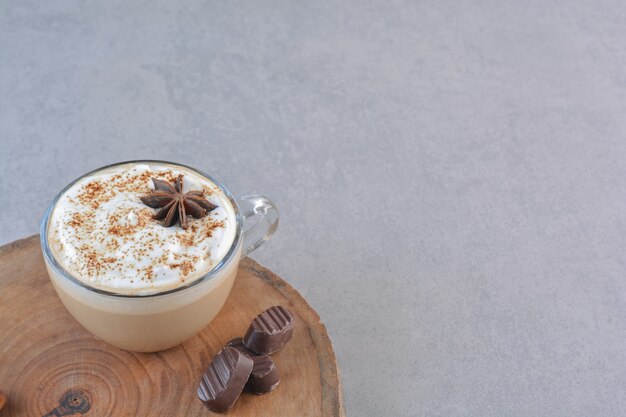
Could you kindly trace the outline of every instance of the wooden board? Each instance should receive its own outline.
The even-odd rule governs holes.
[[[81,327],[66,311],[57,297],[47,276],[37,236],[29,238],[0,247],[0,391],[6,393],[8,400],[0,416],[49,416],[68,415],[132,417],[147,416],[203,416],[212,415],[196,397],[196,388],[204,368],[225,342],[244,333],[251,319],[265,308],[278,304],[288,307],[297,316],[293,339],[283,350],[273,355],[281,377],[281,383],[275,391],[262,396],[243,393],[228,416],[294,416],[344,416],[341,388],[334,353],[325,328],[316,313],[297,292],[279,277],[248,258],[243,260],[232,292],[225,306],[216,319],[199,334],[178,347],[159,353],[134,353],[115,348],[97,339]]]

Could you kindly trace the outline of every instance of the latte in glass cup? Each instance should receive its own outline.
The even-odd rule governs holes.
[[[232,287],[244,248],[249,252],[268,239],[276,228],[278,217],[274,204],[263,197],[250,197],[243,200],[250,207],[266,206],[262,211],[248,210],[246,217],[260,216],[263,220],[250,229],[261,237],[254,242],[243,237],[244,219],[240,213],[238,204],[226,189],[208,175],[187,166],[159,161],[134,161],[105,167],[85,175],[71,184],[55,198],[42,221],[41,240],[46,265],[53,285],[62,302],[75,319],[95,335],[113,345],[133,351],[158,351],[172,347],[194,335],[214,318],[223,306]]]

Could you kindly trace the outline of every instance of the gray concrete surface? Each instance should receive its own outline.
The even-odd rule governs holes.
[[[119,160],[155,158],[184,162],[215,174],[239,194],[261,192],[273,197],[281,209],[282,225],[274,240],[253,257],[290,281],[319,312],[333,340],[343,376],[347,412],[351,416],[626,416],[626,8],[622,1],[430,2],[394,1],[244,2],[174,1],[0,1],[0,189],[3,211],[0,222],[2,244],[35,233],[44,208],[59,188],[86,171]]]

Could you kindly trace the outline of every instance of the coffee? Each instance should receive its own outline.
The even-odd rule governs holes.
[[[249,196],[239,201],[247,208],[242,217],[238,204],[224,187],[199,171],[182,165],[157,161],[139,161],[109,166],[85,175],[71,184],[54,199],[41,223],[41,240],[42,250],[51,281],[59,297],[72,316],[89,331],[112,345],[129,350],[147,352],[163,350],[174,346],[195,335],[218,314],[226,300],[234,282],[242,254],[248,254],[270,238],[277,226],[278,214],[272,202],[263,196]],[[243,228],[249,217],[252,221],[244,240]]]
[[[74,184],[59,198],[52,212],[48,234],[48,240],[53,253],[60,265],[80,281],[94,288],[119,294],[152,294],[170,290],[190,283],[206,274],[221,261],[233,243],[236,229],[235,210],[223,191],[210,180],[189,169],[159,164],[127,164],[106,169],[87,176]],[[178,226],[166,227],[153,217],[159,210],[148,206],[140,199],[154,190],[154,179],[174,184],[180,176],[183,181],[183,193],[195,191],[216,207],[199,219],[190,219],[187,229]]]

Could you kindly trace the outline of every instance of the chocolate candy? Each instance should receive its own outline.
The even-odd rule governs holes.
[[[253,366],[253,361],[250,357],[236,349],[229,346],[225,347],[215,356],[202,377],[199,387],[196,394],[209,410],[220,413],[227,411],[236,401],[243,389],[251,373]]]
[[[257,394],[265,394],[275,389],[278,385],[280,381],[277,368],[274,362],[269,355],[258,355],[253,358],[253,368],[247,383],[244,388],[248,391]]]
[[[253,357],[258,355],[258,354],[246,348],[243,344],[243,339],[240,337],[232,339],[228,342],[227,342],[225,346],[232,347],[249,356],[253,359]]]
[[[269,355],[260,355],[246,348],[243,344],[242,338],[235,338],[227,342],[226,346],[232,347],[249,356],[254,360],[253,368],[244,390],[257,394],[263,394],[274,390],[278,385],[280,380],[277,368]]]
[[[252,321],[244,338],[236,338],[229,341],[225,346],[213,359],[202,377],[196,394],[209,410],[220,413],[225,412],[234,404],[244,388],[248,391],[257,394],[263,394],[274,390],[278,385],[280,381],[276,365],[268,354],[275,352],[284,346],[292,338],[294,323],[294,316],[290,311],[281,306],[274,306],[261,313]]]
[[[264,311],[254,318],[243,339],[243,345],[247,348],[258,354],[269,354],[277,351],[283,347],[292,337],[294,321],[294,316],[290,311],[281,306],[274,306]]]

